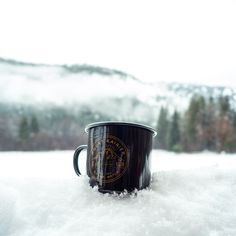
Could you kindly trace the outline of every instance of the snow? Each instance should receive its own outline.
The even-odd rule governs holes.
[[[135,195],[104,195],[89,187],[87,176],[78,177],[74,174],[72,164],[73,151],[27,152],[0,152],[0,235],[9,236],[43,236],[48,235],[53,236],[78,235],[82,236],[99,235],[111,236],[122,235],[136,236],[147,235],[157,235],[166,236],[171,235],[211,236],[236,235],[236,155],[224,154],[216,154],[207,152],[192,154],[176,154],[168,152],[154,150],[152,157],[152,166],[153,176],[150,190],[141,190]],[[81,166],[85,163],[85,155],[81,159]]]
[[[36,104],[51,103],[55,105],[63,105],[72,103],[83,104],[95,99],[114,98],[133,97],[137,97],[140,101],[151,102],[155,101],[156,92],[154,88],[147,84],[134,80],[130,76],[125,79],[117,75],[107,76],[96,74],[70,73],[66,73],[65,69],[59,66],[44,66],[40,65],[34,66],[22,66],[0,64],[0,89],[2,90],[0,96],[1,100],[7,102],[29,104]],[[146,94],[142,92],[146,90]]]

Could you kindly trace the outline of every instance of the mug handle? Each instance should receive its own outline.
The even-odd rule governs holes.
[[[75,172],[79,177],[81,174],[80,169],[79,171],[78,161],[79,155],[82,150],[87,149],[87,145],[82,145],[78,147],[77,147],[74,153],[73,160],[73,164]]]

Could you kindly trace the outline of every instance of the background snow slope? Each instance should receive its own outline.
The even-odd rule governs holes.
[[[107,235],[111,236],[120,235],[140,236],[145,235],[203,235],[218,235],[236,235],[236,155],[206,153],[196,154],[176,154],[160,151],[153,151],[153,178],[150,190],[139,191],[137,196],[125,196],[103,195],[88,186],[88,180],[86,176],[78,177],[73,173],[72,164],[72,151],[52,152],[30,152],[26,153],[14,152],[0,153],[0,235],[22,236],[43,236],[48,235],[52,236],[79,235]]]

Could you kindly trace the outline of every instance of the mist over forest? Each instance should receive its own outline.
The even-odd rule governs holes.
[[[208,150],[219,152],[223,151],[230,152],[236,152],[236,116],[235,109],[236,89],[225,87],[213,87],[202,85],[171,83],[143,83],[133,76],[117,70],[88,65],[46,65],[25,63],[12,60],[0,59],[0,150],[46,150],[73,149],[77,146],[86,142],[87,138],[83,128],[89,123],[98,121],[111,120],[137,122],[147,124],[157,129],[158,134],[153,147],[178,152],[188,152]]]

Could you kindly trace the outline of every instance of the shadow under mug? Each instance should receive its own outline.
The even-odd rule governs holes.
[[[73,162],[75,172],[79,177],[81,174],[78,164],[79,153],[84,149],[87,149],[87,162],[86,166],[87,174],[89,177],[89,182],[92,187],[98,186],[98,191],[105,193],[117,192],[118,193],[125,191],[131,192],[136,189],[139,190],[149,187],[151,179],[150,160],[150,154],[152,150],[152,143],[153,139],[156,135],[156,131],[152,128],[148,126],[140,124],[127,122],[100,122],[89,124],[85,129],[86,133],[88,133],[88,145],[82,145],[77,148],[74,153]]]

